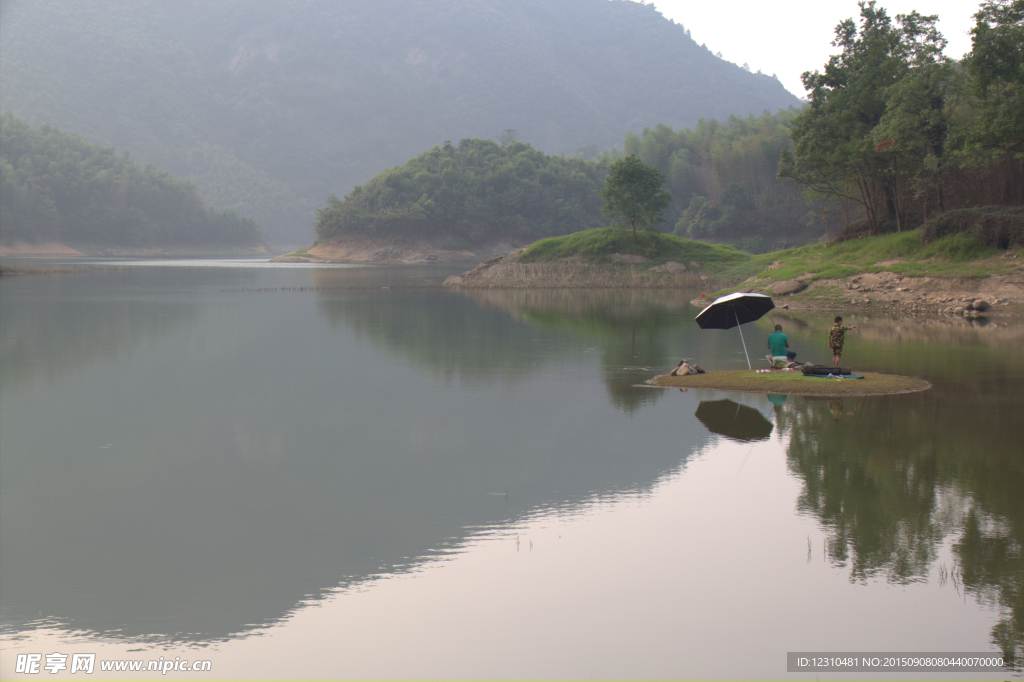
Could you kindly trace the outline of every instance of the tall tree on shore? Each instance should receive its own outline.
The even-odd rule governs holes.
[[[935,27],[937,16],[924,16],[914,12],[891,19],[883,8],[877,8],[874,0],[859,3],[861,18],[859,26],[851,17],[836,26],[834,45],[842,51],[831,57],[823,72],[804,72],[802,79],[810,95],[810,107],[793,121],[792,134],[795,150],[783,153],[778,176],[792,179],[816,192],[859,203],[865,210],[872,232],[876,232],[881,217],[897,217],[899,211],[898,176],[900,172],[899,161],[904,149],[897,141],[887,137],[880,139],[879,128],[895,93],[908,100],[907,89],[897,87],[909,75],[914,74],[918,85],[931,83],[935,88],[943,79],[917,78],[918,72],[929,71],[940,62],[945,41]],[[936,124],[931,132],[933,138],[943,126]],[[922,98],[934,107],[934,97]],[[941,113],[942,103],[940,94],[937,109]]]
[[[621,224],[628,224],[633,230],[634,243],[638,243],[636,232],[637,224],[646,229],[664,221],[664,213],[671,201],[671,195],[662,188],[666,178],[658,168],[647,165],[634,155],[630,155],[610,166],[605,187],[599,192],[605,201],[601,209],[605,215],[614,219]]]
[[[984,105],[972,131],[971,140],[977,148],[1004,151],[1019,154],[1024,153],[1024,0],[991,0],[983,3],[975,16],[976,24],[972,31],[972,51],[966,56],[965,64],[973,79],[976,93]]]

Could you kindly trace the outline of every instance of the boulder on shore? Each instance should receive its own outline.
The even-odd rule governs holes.
[[[772,293],[778,295],[787,295],[797,293],[804,290],[808,285],[798,279],[793,279],[777,283],[772,289]]]

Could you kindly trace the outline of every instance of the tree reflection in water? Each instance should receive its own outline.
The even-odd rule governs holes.
[[[919,394],[847,400],[845,406],[825,401],[797,400],[776,411],[777,427],[789,435],[787,456],[790,470],[804,481],[797,508],[819,519],[828,533],[827,556],[835,566],[849,566],[851,580],[861,582],[880,577],[894,583],[927,582],[934,566],[957,589],[964,589],[980,602],[994,605],[1003,615],[992,631],[992,641],[1003,650],[1004,659],[1019,666],[1024,657],[1024,499],[1024,463],[1019,456],[1020,440],[1012,438],[1013,429],[979,428],[975,425],[1012,418],[1013,401],[981,401],[938,389]],[[952,544],[954,567],[935,566],[940,549],[949,540]]]

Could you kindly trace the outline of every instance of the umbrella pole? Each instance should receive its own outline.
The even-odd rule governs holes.
[[[741,341],[743,344],[745,355],[748,362],[748,369],[752,370],[752,366],[749,359],[749,355],[746,348],[744,339],[742,333],[742,328],[740,322],[739,324],[738,315],[734,308],[734,316],[736,317],[737,325],[739,329],[741,337]]]

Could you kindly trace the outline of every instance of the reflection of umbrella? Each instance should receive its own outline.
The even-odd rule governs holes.
[[[712,432],[720,434],[732,440],[743,442],[750,442],[768,439],[773,429],[773,424],[769,421],[756,409],[728,399],[710,401],[701,401],[694,415]]]
[[[695,320],[702,329],[729,329],[758,319],[775,307],[771,297],[762,294],[737,292],[718,298],[696,316]],[[740,333],[748,363],[748,368],[752,368],[742,334],[741,328]]]

